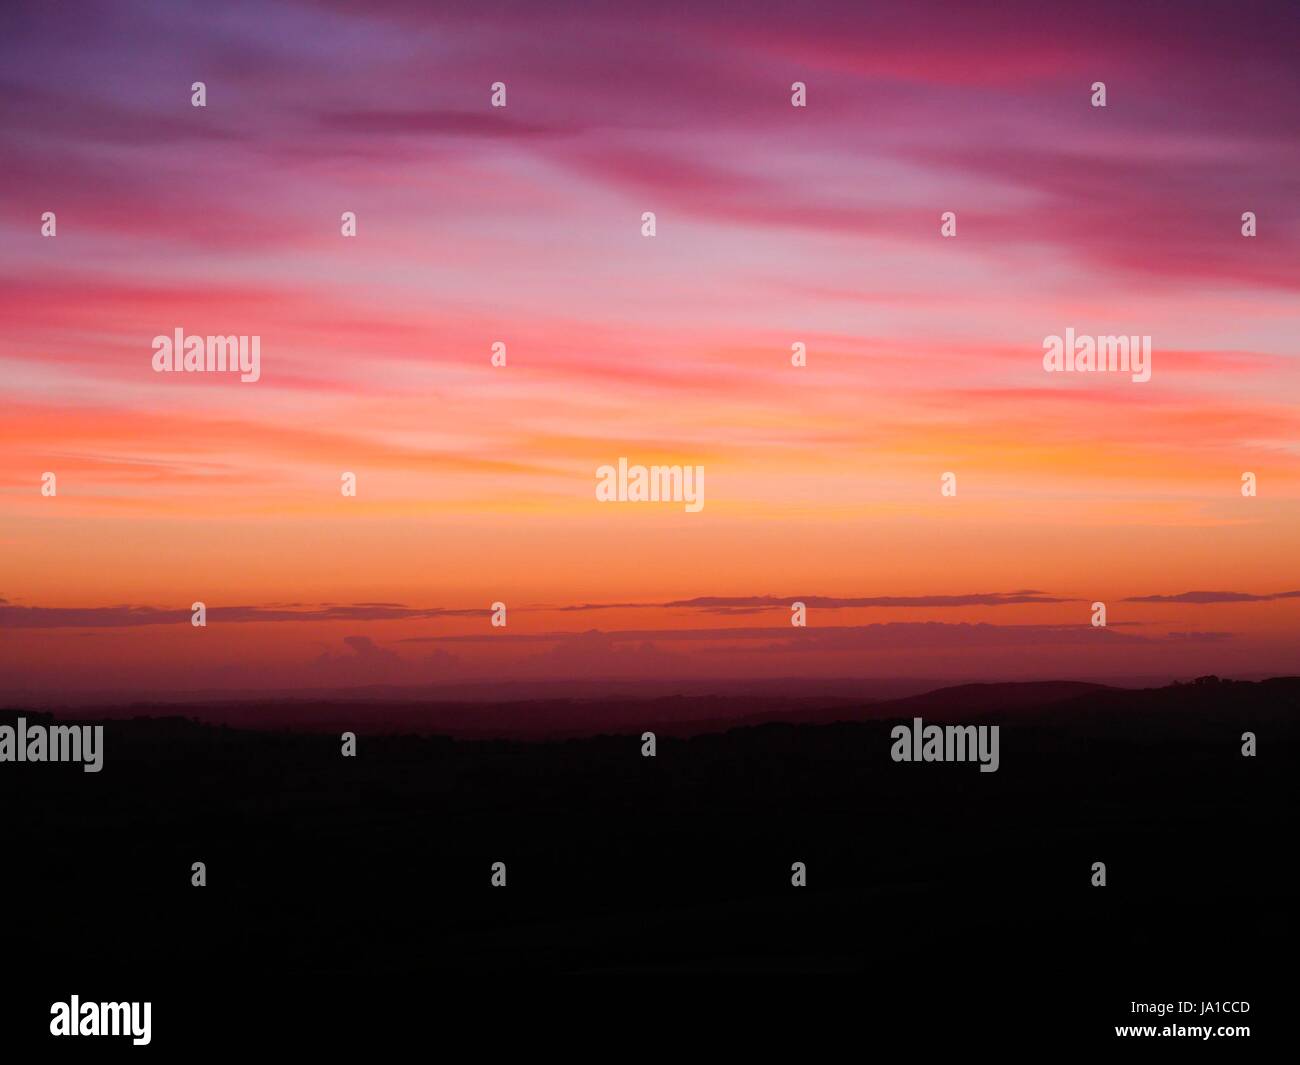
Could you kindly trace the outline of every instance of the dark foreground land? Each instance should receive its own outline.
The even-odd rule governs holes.
[[[296,1016],[390,1002],[398,1027],[413,996],[451,1011],[458,995],[556,995],[552,974],[640,975],[637,999],[661,1024],[677,1002],[756,983],[807,986],[787,974],[832,974],[826,988],[850,989],[866,1047],[877,1032],[968,1027],[972,1046],[998,1047],[1024,1030],[1050,1028],[1065,1044],[1114,1043],[1113,1025],[1167,1022],[1132,1014],[1131,1002],[1250,1001],[1252,1015],[1179,1019],[1178,1024],[1251,1024],[1257,1046],[1300,1023],[1286,997],[1295,958],[1295,730],[1300,678],[1252,683],[1205,683],[1142,691],[1058,687],[962,689],[867,708],[813,708],[801,723],[768,722],[690,736],[660,734],[656,758],[642,758],[639,732],[546,742],[361,734],[356,758],[341,758],[339,735],[240,730],[163,717],[108,721],[102,773],[70,765],[0,765],[0,801],[5,812],[3,903],[7,1034],[45,1030],[53,997],[153,1000],[157,1046],[191,1026],[276,1025],[278,1002]],[[910,718],[1001,726],[999,771],[981,775],[976,764],[894,764],[889,729]],[[580,1008],[609,989],[606,979],[563,986],[565,1009]],[[791,863],[806,862],[808,887],[791,887]],[[492,862],[506,862],[507,887],[490,886]],[[191,887],[191,864],[206,863],[207,887]],[[1242,757],[1242,732],[1257,734],[1258,756]],[[1108,885],[1091,887],[1093,862],[1105,862]]]

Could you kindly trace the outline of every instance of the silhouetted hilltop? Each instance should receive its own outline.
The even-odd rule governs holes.
[[[17,875],[0,878],[0,903],[12,914],[111,914],[105,921],[21,919],[9,924],[7,950],[18,959],[39,1015],[72,977],[111,996],[138,973],[155,999],[162,979],[183,999],[197,978],[218,998],[234,987],[273,998],[284,987],[425,988],[436,975],[459,983],[477,974],[838,972],[855,974],[866,1000],[879,988],[948,986],[961,1003],[986,988],[998,1017],[1060,1009],[1066,979],[1070,1014],[1124,1024],[1132,996],[1236,997],[1261,1004],[1259,943],[1286,958],[1295,944],[1290,852],[1299,677],[1128,690],[1072,685],[966,686],[884,704],[847,706],[785,701],[767,709],[787,719],[737,724],[737,704],[688,698],[582,707],[591,720],[619,720],[624,731],[540,742],[427,735],[429,707],[413,707],[410,732],[385,732],[384,708],[328,706],[333,724],[311,719],[312,704],[294,707],[293,729],[237,728],[166,715],[105,721],[103,772],[83,773],[74,765],[0,764],[0,808],[6,809],[6,860]],[[974,764],[892,762],[890,727],[914,716],[1000,725],[1000,768],[984,775]],[[492,727],[566,714],[570,703],[518,703]],[[375,711],[374,732],[359,729],[356,757],[342,757],[339,732]],[[643,757],[640,732],[656,718],[676,723],[660,731],[654,758]],[[508,867],[508,887],[491,887],[494,862]],[[791,886],[792,863],[805,863],[807,888]],[[1257,735],[1258,756],[1242,757],[1244,731]],[[1106,863],[1108,886],[1091,886],[1094,862]],[[193,862],[206,864],[206,887],[191,886]]]
[[[870,701],[839,696],[676,695],[658,698],[526,700],[499,702],[368,703],[355,699],[129,705],[52,712],[59,721],[148,720],[175,722],[158,728],[182,729],[183,719],[235,728],[288,732],[441,735],[464,739],[550,740],[653,730],[663,735],[686,736],[776,722],[815,724],[921,716],[939,722],[1012,714],[1022,717],[1073,710],[1083,714],[1192,709],[1224,704],[1234,699],[1294,700],[1300,677],[1281,677],[1263,681],[1235,681],[1210,678],[1158,688],[1129,689],[1072,681],[956,685],[898,699]],[[51,717],[51,712],[0,711],[0,723],[22,713],[30,720]]]
[[[982,713],[1017,710],[1050,705],[1096,692],[1116,689],[1093,683],[1064,681],[1043,682],[980,683],[955,686],[877,704],[872,712],[903,713]]]

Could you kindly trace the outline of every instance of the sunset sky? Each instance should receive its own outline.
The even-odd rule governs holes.
[[[0,16],[0,695],[36,701],[89,694],[572,677],[1119,677],[1296,673],[1300,615],[1300,47],[1294,4],[895,5],[419,3],[9,4]],[[180,327],[188,334],[260,335],[262,378],[152,372],[152,339]],[[1043,372],[1043,338],[1066,332],[1152,336],[1153,378]],[[706,506],[598,503],[596,468],[619,460],[704,466]],[[792,601],[808,603],[808,629],[790,627]],[[492,602],[508,604],[507,628],[489,626]],[[357,212],[357,237],[340,236],[341,212]],[[1108,628],[1090,625],[1093,601],[1107,603]],[[940,237],[942,212],[957,212],[957,236]],[[207,604],[208,627],[190,626],[192,602]],[[807,108],[791,107],[792,82],[807,83]],[[508,366],[489,365],[493,341],[507,344]],[[1242,237],[1242,212],[1256,212],[1259,236]],[[207,107],[191,107],[192,82],[206,82]],[[357,474],[357,498],[341,496],[342,472]],[[495,81],[507,83],[507,107],[489,106]],[[1090,106],[1093,82],[1106,82],[1107,107]],[[807,367],[790,365],[794,342],[807,344]],[[57,237],[40,234],[45,211],[57,214]]]

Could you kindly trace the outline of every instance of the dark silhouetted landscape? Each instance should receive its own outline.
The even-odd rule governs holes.
[[[1145,691],[1070,684],[971,685],[857,707],[826,699],[765,705],[761,699],[712,696],[599,706],[554,702],[460,709],[462,735],[491,730],[525,736],[605,713],[616,732],[539,741],[442,735],[449,708],[384,705],[310,706],[313,732],[289,731],[285,708],[269,707],[274,729],[236,728],[165,714],[106,720],[104,771],[93,775],[70,765],[5,765],[0,787],[8,817],[3,901],[12,916],[6,936],[12,954],[64,974],[70,956],[82,972],[253,985],[364,979],[372,987],[482,975],[841,973],[888,996],[968,982],[962,1001],[997,999],[1001,1017],[1061,1010],[1101,1031],[1125,1019],[1129,999],[1257,994],[1259,952],[1293,956],[1294,735],[1300,678],[1253,683],[1206,680]],[[975,764],[905,764],[890,760],[890,726],[912,719],[1001,725],[1001,768],[983,775]],[[357,757],[341,758],[337,731],[359,732]],[[37,915],[84,913],[90,899],[100,919],[60,922]],[[641,757],[641,731],[658,733],[657,757]],[[791,863],[806,863],[808,887],[791,887]],[[1092,862],[1106,862],[1108,886],[1090,886]],[[1258,757],[1241,756],[1242,732],[1258,735]],[[490,866],[506,862],[507,887],[490,887]],[[194,861],[206,863],[207,887],[190,885]],[[1062,978],[1083,1003],[1054,995]],[[402,732],[376,730],[374,721],[402,722]]]

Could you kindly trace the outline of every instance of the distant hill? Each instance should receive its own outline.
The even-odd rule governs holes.
[[[944,688],[914,696],[878,703],[872,713],[904,714],[911,713],[983,713],[1045,706],[1097,692],[1124,690],[1101,684],[1067,681],[1046,681],[1042,682],[968,684]]]
[[[556,740],[654,731],[660,735],[682,737],[775,723],[808,725],[921,717],[938,722],[1010,715],[1025,720],[1077,712],[1082,714],[1217,706],[1229,701],[1233,693],[1290,701],[1300,689],[1300,677],[1281,677],[1263,681],[1233,681],[1207,677],[1191,683],[1136,689],[1073,681],[985,683],[963,684],[881,701],[822,693],[801,698],[786,694],[701,694],[637,698],[631,695],[604,699],[524,699],[499,702],[455,701],[369,702],[356,698],[340,698],[192,703],[149,703],[54,712],[58,720],[172,720],[178,728],[186,720],[241,729],[295,733],[337,734],[345,730],[367,735],[436,735],[462,739]],[[20,711],[0,711],[0,721],[9,720]],[[22,710],[29,719],[49,715]]]
[[[268,715],[250,730],[159,716],[106,722],[104,771],[86,774],[75,766],[0,763],[0,806],[7,810],[5,861],[21,874],[0,879],[0,905],[14,915],[77,913],[88,904],[112,916],[87,937],[83,920],[18,919],[8,925],[8,949],[53,987],[67,987],[70,958],[120,980],[131,965],[155,981],[191,968],[224,985],[241,987],[257,973],[286,982],[299,974],[423,981],[434,970],[462,980],[468,973],[851,971],[930,988],[937,975],[1000,986],[988,959],[1031,980],[1077,976],[1094,1009],[1114,983],[1117,944],[1168,969],[1135,974],[1132,986],[1218,988],[1226,972],[1253,1004],[1266,958],[1292,956],[1294,904],[1288,840],[1294,835],[1294,752],[1300,677],[1257,682],[1212,681],[1138,690],[1066,684],[964,685],[879,705],[769,699],[770,721],[737,720],[754,700],[676,698],[635,703],[524,702],[452,709],[487,729],[513,728],[546,742],[371,732],[344,758],[336,727],[366,720],[383,732],[391,706],[293,704],[293,728],[266,728],[281,706],[243,708]],[[890,759],[892,722],[919,714],[932,720],[984,717],[1000,726],[1000,769],[985,775],[969,764],[899,764]],[[554,740],[556,722],[619,722],[620,733]],[[447,706],[412,706],[396,725],[447,721]],[[640,724],[673,720],[660,734],[655,758],[642,757]],[[487,877],[494,861],[509,864],[510,888],[495,892]],[[1090,886],[1091,864],[1105,861],[1111,880],[1104,892]],[[191,888],[191,862],[206,862],[208,887]],[[807,863],[808,889],[791,887],[792,862]],[[1242,757],[1242,734],[1258,735],[1258,757]]]

